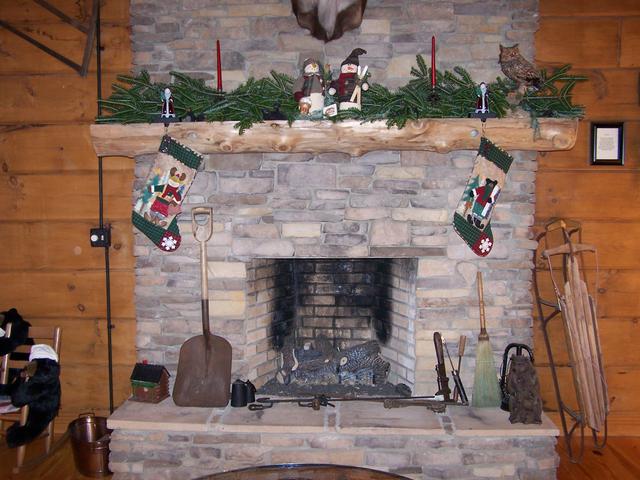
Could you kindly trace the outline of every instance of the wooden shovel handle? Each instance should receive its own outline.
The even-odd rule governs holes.
[[[195,207],[191,209],[192,219],[192,229],[195,239],[202,244],[206,242],[211,238],[213,231],[213,224],[212,220],[213,210],[211,207]],[[197,216],[205,217],[204,223],[198,221]]]
[[[192,209],[192,227],[194,238],[199,242],[200,246],[201,274],[201,305],[203,333],[206,341],[210,335],[209,316],[208,291],[208,266],[206,244],[211,237],[213,232],[213,226],[212,221],[213,209],[210,207],[196,207]],[[206,217],[204,223],[200,223],[196,218],[197,215]]]
[[[486,322],[484,305],[483,286],[482,274],[479,270],[477,273],[477,285],[479,302],[480,318],[481,333],[486,331]]]

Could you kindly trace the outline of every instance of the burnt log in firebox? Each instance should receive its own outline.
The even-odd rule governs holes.
[[[385,383],[389,372],[390,364],[381,356],[380,345],[376,340],[368,341],[348,348],[341,351],[335,348],[325,336],[319,336],[312,342],[308,342],[301,348],[296,348],[292,336],[285,339],[282,351],[282,367],[276,376],[277,381],[282,384],[313,385],[329,385],[333,384],[354,385],[376,385]]]

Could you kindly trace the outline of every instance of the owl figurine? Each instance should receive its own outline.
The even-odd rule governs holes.
[[[508,78],[517,82],[519,86],[523,84],[527,86],[532,86],[539,89],[540,83],[540,76],[539,72],[534,65],[525,59],[520,53],[518,48],[518,44],[511,47],[505,47],[500,44],[500,54],[499,61],[502,71]]]

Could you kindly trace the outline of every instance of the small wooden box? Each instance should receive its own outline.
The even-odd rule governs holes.
[[[134,368],[130,378],[132,389],[132,395],[131,400],[149,403],[158,403],[169,396],[169,374],[163,365],[153,365],[142,363],[137,363]]]

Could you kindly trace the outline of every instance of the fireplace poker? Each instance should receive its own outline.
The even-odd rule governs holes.
[[[248,409],[252,411],[258,411],[271,408],[278,403],[295,403],[302,407],[312,408],[314,410],[320,410],[320,407],[335,407],[335,403],[340,402],[365,401],[382,402],[384,407],[388,409],[412,406],[423,406],[437,413],[443,413],[448,405],[452,405],[457,403],[450,401],[445,401],[443,395],[438,395],[403,397],[393,396],[369,397],[339,397],[333,398],[323,394],[310,397],[279,399],[273,399],[269,397],[263,397],[256,399],[256,403],[248,404]]]
[[[459,338],[458,347],[458,353],[457,372],[460,376],[461,369],[461,365],[462,359],[464,355],[466,343],[466,336],[462,334]],[[458,401],[459,393],[457,389],[454,389],[454,393],[453,397],[454,401]]]

